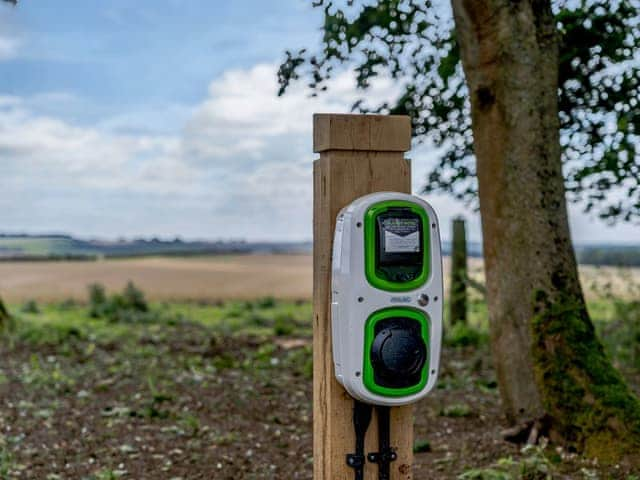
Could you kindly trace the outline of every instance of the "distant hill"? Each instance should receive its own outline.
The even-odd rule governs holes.
[[[115,241],[77,239],[68,235],[26,235],[0,234],[0,259],[8,260],[25,259],[37,260],[42,259],[85,259],[89,260],[104,257],[122,257],[172,255],[201,255],[259,253],[298,253],[311,251],[311,244],[306,242],[246,242],[241,240],[235,241],[194,241],[150,239],[121,240]]]
[[[576,253],[579,263],[583,264],[598,265],[629,266],[640,267],[640,245],[604,245],[576,246]]]
[[[152,239],[140,239],[111,241],[94,239],[90,240],[79,239],[69,235],[48,235],[0,234],[0,260],[13,260],[76,259],[93,260],[99,258],[132,257],[141,256],[182,256],[265,253],[312,253],[312,242],[249,242],[241,240],[221,241],[186,241],[179,239],[170,240]],[[576,245],[577,260],[582,264],[640,266],[640,245],[631,245],[623,246],[602,244],[604,245]],[[473,257],[482,257],[482,245],[478,242],[468,242],[468,256]],[[442,242],[443,255],[449,255],[451,251],[450,242]]]
[[[35,259],[84,259],[91,260],[96,258],[171,255],[181,256],[191,255],[259,253],[312,253],[312,242],[248,242],[240,240],[236,241],[194,241],[150,239],[121,240],[115,241],[78,239],[69,235],[54,235],[0,234],[0,260]],[[480,257],[482,253],[481,243],[468,242],[468,254],[472,257]],[[443,255],[449,255],[451,250],[450,242],[442,242]]]

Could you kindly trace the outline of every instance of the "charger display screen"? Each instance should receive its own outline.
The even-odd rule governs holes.
[[[377,216],[376,221],[376,270],[378,274],[389,281],[401,283],[412,281],[421,274],[423,267],[423,227],[421,217],[410,209],[399,207],[389,209]]]

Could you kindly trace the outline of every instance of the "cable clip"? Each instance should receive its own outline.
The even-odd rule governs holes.
[[[394,449],[390,448],[380,452],[375,452],[369,453],[367,457],[369,462],[373,463],[384,464],[388,464],[396,460],[397,460],[397,454]]]
[[[346,457],[348,466],[355,469],[359,469],[363,467],[365,464],[365,456],[361,454],[347,454]]]

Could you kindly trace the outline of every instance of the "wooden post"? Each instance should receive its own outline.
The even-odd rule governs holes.
[[[314,151],[320,153],[320,158],[314,162],[314,335],[313,346],[314,380],[314,480],[352,480],[355,472],[346,465],[346,455],[355,451],[355,441],[352,420],[353,401],[335,378],[332,358],[330,308],[332,243],[336,217],[340,209],[360,196],[377,191],[411,192],[410,164],[403,154],[410,149],[411,139],[410,118],[405,116],[318,114],[314,117]],[[398,451],[398,459],[391,464],[391,480],[412,480],[413,442],[413,407],[405,406],[391,409],[391,443]],[[367,435],[365,453],[378,451],[377,420],[374,414]],[[365,480],[377,480],[377,464],[367,463],[365,470]]]
[[[449,318],[452,325],[456,323],[467,323],[467,284],[468,280],[467,263],[467,253],[465,221],[462,217],[453,218],[452,229],[451,276],[449,312]]]

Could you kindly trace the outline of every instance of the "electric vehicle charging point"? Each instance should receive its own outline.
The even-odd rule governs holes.
[[[419,197],[393,192],[382,192],[363,196],[344,208],[337,216],[332,258],[332,301],[331,305],[333,356],[336,378],[353,398],[374,405],[396,406],[412,403],[426,396],[435,385],[439,363],[442,332],[442,268],[438,221],[433,208]]]
[[[335,307],[332,303],[332,252],[337,219],[340,212],[361,197],[377,192],[411,192],[411,165],[404,155],[411,147],[411,122],[407,116],[381,115],[317,114],[313,118],[313,135],[314,151],[320,155],[314,162],[314,227],[313,400],[313,448],[314,480],[345,480],[354,478],[365,480],[388,478],[392,480],[408,480],[412,478],[414,430],[413,403],[401,403],[397,406],[373,405],[355,400],[337,379],[334,362],[332,320]],[[442,302],[441,294],[438,298],[419,298],[413,309]],[[387,353],[392,344],[382,336],[378,342],[382,347],[382,360],[387,364]],[[368,307],[372,305],[369,296],[357,295],[354,301]],[[406,307],[406,303],[396,301],[386,304],[386,308]],[[412,295],[411,290],[400,290],[394,292],[399,298]],[[390,362],[389,371],[404,367]],[[344,258],[351,253],[340,249]],[[429,276],[434,275],[430,264]],[[386,320],[375,318],[378,323]]]
[[[362,478],[364,453],[359,447],[363,444],[373,404],[378,412],[379,449],[366,457],[379,466],[379,480],[389,480],[390,464],[398,457],[390,438],[390,418],[389,407],[410,404],[426,396],[435,385],[439,365],[442,331],[442,265],[438,222],[433,207],[418,197],[396,192],[381,192],[362,196],[341,210],[337,216],[332,255],[331,309],[333,356],[336,378],[355,400],[354,423],[356,438],[356,452],[347,455],[346,462],[356,471],[356,478]]]

